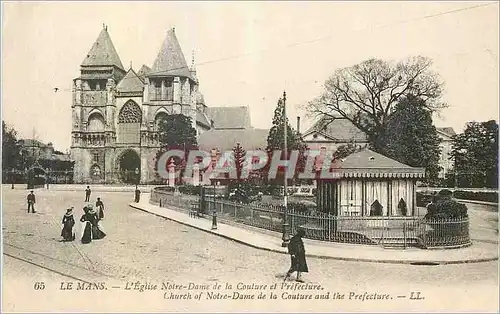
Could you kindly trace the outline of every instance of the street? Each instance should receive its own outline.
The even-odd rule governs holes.
[[[281,296],[276,300],[224,300],[216,302],[212,300],[164,300],[163,292],[155,291],[134,292],[110,287],[136,281],[151,284],[165,282],[180,284],[210,285],[230,283],[235,286],[240,282],[245,284],[268,285],[282,282],[290,261],[287,255],[259,250],[130,208],[128,204],[133,200],[133,193],[92,191],[91,202],[100,196],[105,205],[104,229],[108,236],[85,245],[77,241],[59,243],[62,217],[68,207],[74,206],[74,216],[77,224],[83,212],[85,192],[35,190],[37,214],[27,213],[25,202],[27,191],[3,185],[3,202],[3,311],[149,311],[205,311],[343,311],[408,310],[425,311],[498,311],[498,262],[432,266],[424,266],[341,261],[326,259],[308,258],[309,272],[303,277],[307,284],[320,284],[326,292],[345,294],[345,298],[322,300],[283,300]],[[104,282],[108,290],[74,291],[61,290],[61,282],[77,281],[82,279]],[[349,300],[349,292],[389,294],[393,298],[389,300]],[[408,300],[412,291],[421,293],[425,298],[420,300]],[[407,296],[399,299],[398,294]]]

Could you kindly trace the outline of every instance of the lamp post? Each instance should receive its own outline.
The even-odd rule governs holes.
[[[287,211],[287,193],[288,195],[287,187],[287,183],[288,161],[287,166],[284,172],[284,203],[283,214],[282,237],[282,247],[287,247],[290,240],[288,232]],[[286,156],[288,157],[287,150],[287,129],[286,106],[286,93],[284,90],[283,97],[283,114],[284,136],[284,151]]]
[[[213,180],[213,211],[212,228],[210,229],[215,230],[217,230],[217,224],[216,207],[215,189],[215,180]]]

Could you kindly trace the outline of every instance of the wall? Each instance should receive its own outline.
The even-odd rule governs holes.
[[[450,140],[446,140],[442,139],[443,141],[439,144],[441,151],[440,155],[439,164],[443,169],[440,171],[439,176],[440,178],[444,178],[448,172],[452,169],[454,165],[454,161],[449,159],[451,157],[452,145],[452,141]]]
[[[406,202],[407,210],[406,216],[412,215],[414,195],[414,181],[410,179],[386,179],[348,178],[344,178],[340,180],[320,182],[318,189],[318,205],[321,210],[329,212],[334,215],[336,211],[339,216],[369,216],[372,203],[377,199],[383,207],[382,216],[401,216],[402,214],[398,208],[398,204],[401,198]]]

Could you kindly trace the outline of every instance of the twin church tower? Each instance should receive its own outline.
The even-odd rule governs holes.
[[[131,68],[125,69],[115,49],[106,26],[104,26],[97,39],[83,61],[80,68],[80,76],[73,81],[72,117],[72,133],[71,156],[75,162],[74,171],[74,183],[148,183],[156,181],[155,158],[160,146],[158,135],[158,123],[165,115],[182,114],[191,117],[193,126],[198,134],[211,129],[213,122],[208,117],[205,103],[201,94],[194,64],[188,66],[173,28],[167,31],[166,37],[151,68],[144,64],[137,73]]]

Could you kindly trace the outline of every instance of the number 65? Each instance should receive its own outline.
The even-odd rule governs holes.
[[[45,286],[44,282],[36,282],[34,285],[34,289],[37,290],[44,290]]]

